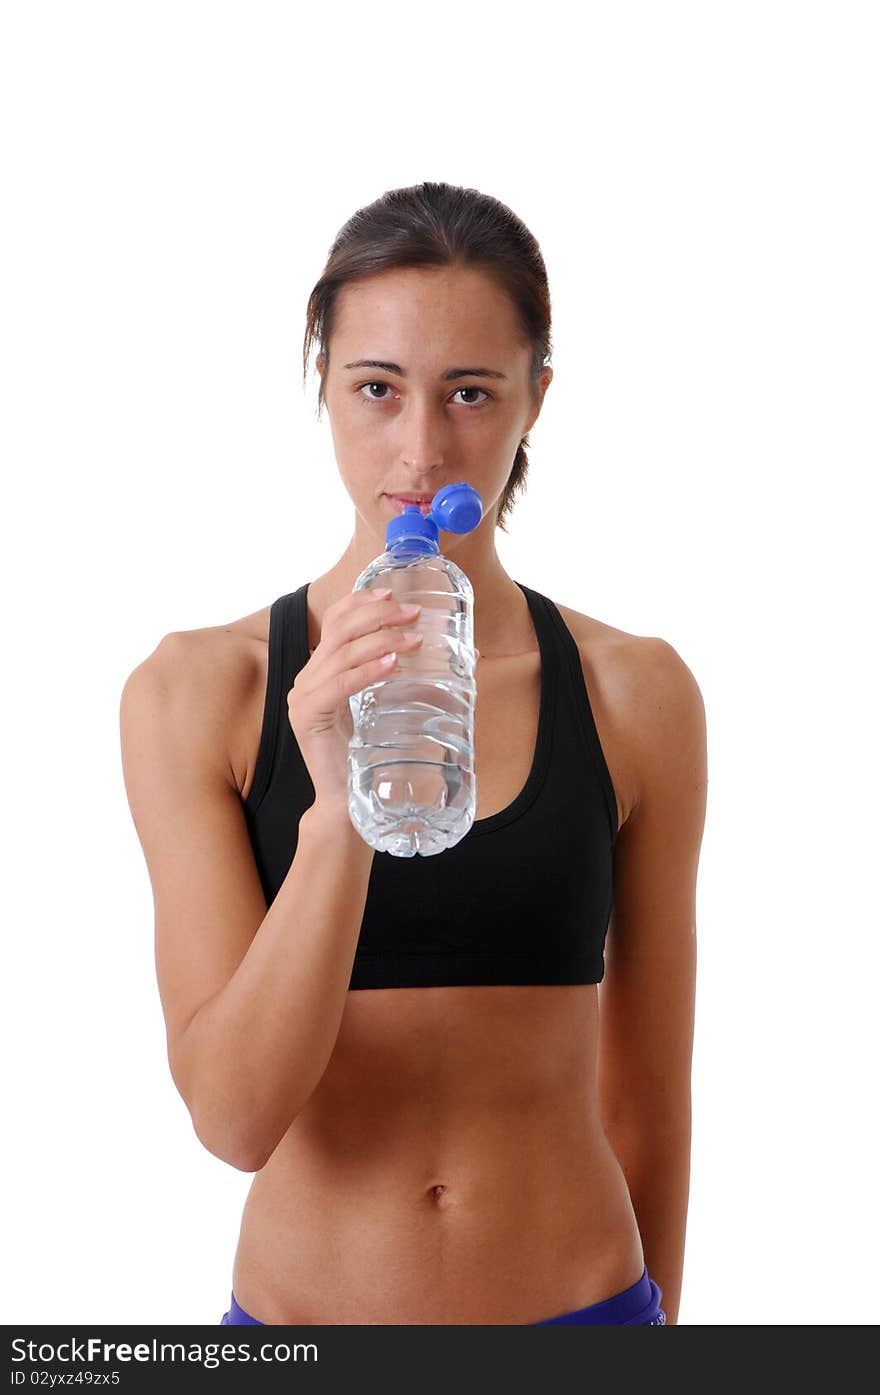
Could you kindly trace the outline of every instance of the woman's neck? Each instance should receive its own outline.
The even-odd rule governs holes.
[[[493,546],[490,550],[471,548],[466,551],[460,545],[445,552],[467,575],[474,592],[474,643],[484,658],[522,652],[534,648],[535,636],[527,601],[520,588],[504,569]],[[317,646],[324,614],[328,607],[352,591],[358,576],[381,551],[368,539],[369,557],[364,546],[358,548],[355,537],[334,566],[310,583],[308,597],[310,648]]]

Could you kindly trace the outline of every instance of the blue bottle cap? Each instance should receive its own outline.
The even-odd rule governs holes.
[[[481,521],[483,514],[481,497],[475,489],[465,482],[457,482],[444,487],[434,496],[429,513],[423,517],[419,506],[415,504],[406,505],[402,513],[389,521],[386,528],[386,549],[395,542],[405,539],[423,539],[437,548],[440,529],[460,534],[466,534],[475,529]]]

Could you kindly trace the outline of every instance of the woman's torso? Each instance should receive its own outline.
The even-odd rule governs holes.
[[[637,1281],[645,1262],[625,1177],[600,1125],[595,1090],[599,987],[594,983],[389,988],[350,991],[334,1051],[321,1081],[264,1168],[254,1177],[244,1210],[231,1283],[244,1309],[268,1324],[530,1323],[602,1300]],[[534,638],[520,628],[521,651],[481,658],[474,738],[478,794],[477,820],[509,806],[528,778],[537,736],[542,660]],[[246,800],[258,758],[266,688],[269,608],[213,632],[217,642],[236,646],[246,678],[236,689],[247,694],[231,722],[229,756]],[[599,700],[604,645],[623,638],[621,633],[560,606],[566,625],[589,653],[588,685],[622,826],[631,804],[631,777],[624,750],[616,749]],[[319,641],[309,617],[309,648]]]

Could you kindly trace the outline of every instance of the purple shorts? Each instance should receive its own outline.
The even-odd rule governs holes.
[[[664,1325],[667,1317],[660,1305],[662,1291],[644,1268],[642,1276],[632,1286],[604,1300],[555,1317],[549,1318],[532,1325]],[[237,1302],[233,1292],[229,1310],[223,1314],[220,1325],[266,1325],[244,1311]]]

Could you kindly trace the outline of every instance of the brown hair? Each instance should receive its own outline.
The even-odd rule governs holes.
[[[305,385],[311,347],[317,342],[321,361],[328,363],[337,294],[346,283],[387,269],[434,265],[484,269],[509,296],[517,312],[525,341],[531,346],[530,385],[537,404],[537,381],[551,352],[551,311],[547,275],[539,244],[521,220],[502,202],[477,190],[438,182],[427,182],[386,192],[371,204],[355,212],[338,233],[330,249],[324,270],[309,296],[303,350],[303,381]],[[518,447],[509,478],[500,497],[497,524],[506,533],[504,519],[526,479],[528,435]],[[318,417],[324,401],[322,377],[318,398]]]

